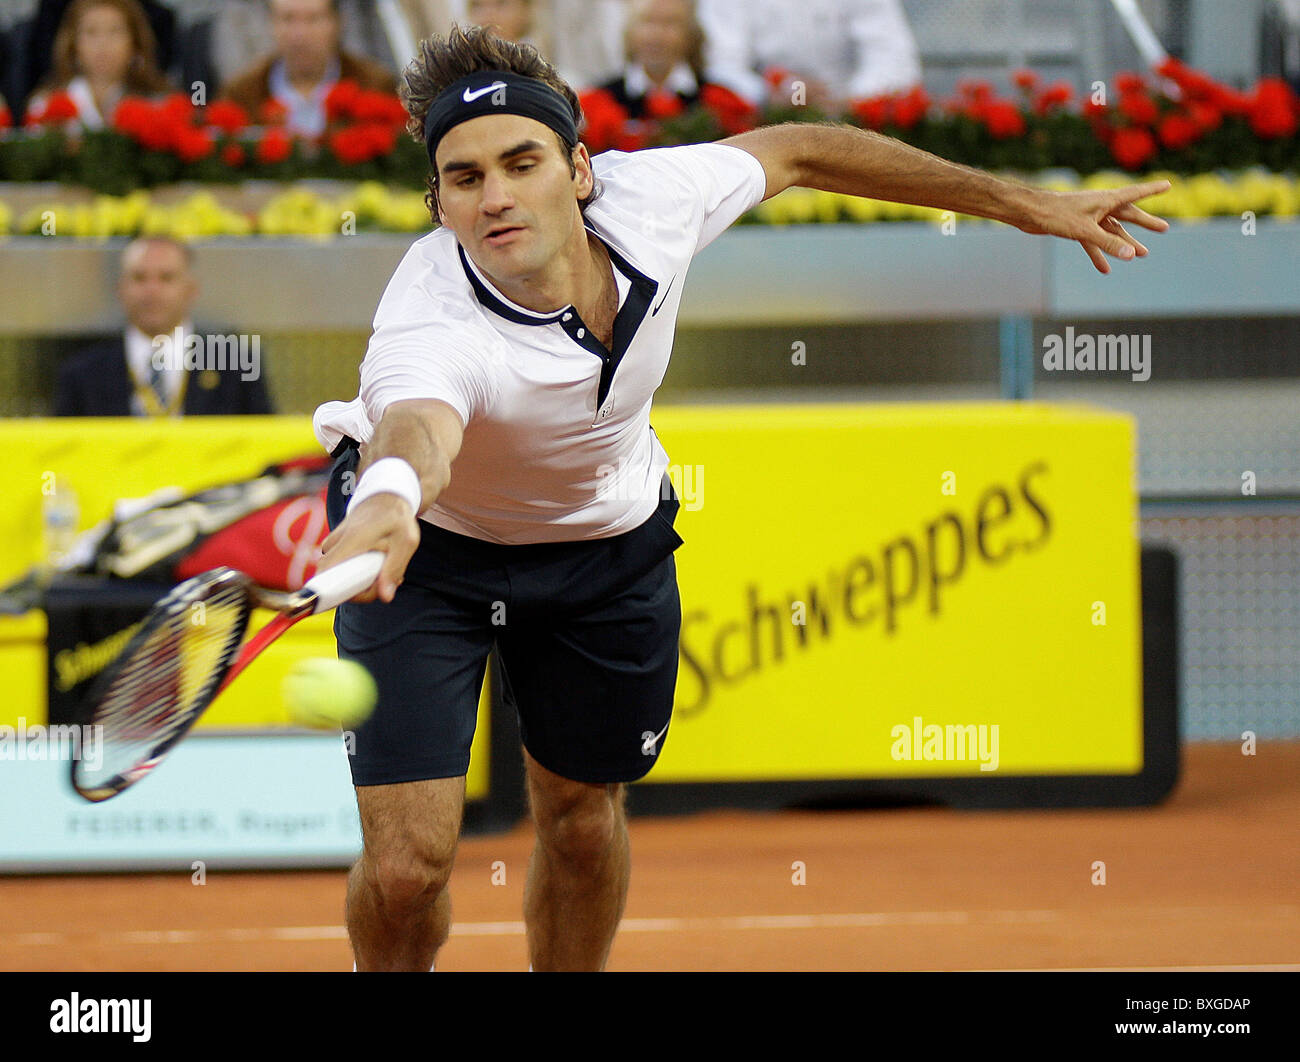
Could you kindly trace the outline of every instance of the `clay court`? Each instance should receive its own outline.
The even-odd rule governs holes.
[[[690,816],[631,820],[633,878],[625,918],[608,966],[611,971],[1210,969],[1300,969],[1300,848],[1293,842],[1300,815],[1300,743],[1262,743],[1255,756],[1243,756],[1237,744],[1193,744],[1184,751],[1182,780],[1167,803],[1157,808],[1086,811],[964,812],[938,808],[768,813],[710,812]],[[201,887],[184,874],[35,877],[0,879],[0,969],[15,971],[343,971],[352,963],[343,923],[344,871],[210,874]],[[438,961],[442,971],[523,971],[528,965],[520,910],[531,832],[525,823],[507,834],[466,838],[451,882],[454,927]],[[1105,885],[1092,884],[1096,861],[1105,863]],[[799,862],[807,884],[795,885]]]

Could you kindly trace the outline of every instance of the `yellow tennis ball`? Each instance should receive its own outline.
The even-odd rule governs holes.
[[[376,684],[368,670],[352,660],[327,658],[311,658],[297,662],[284,678],[282,691],[293,721],[297,725],[314,729],[346,729],[359,725],[373,712],[378,696]]]

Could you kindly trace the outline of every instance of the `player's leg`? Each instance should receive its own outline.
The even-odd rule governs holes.
[[[531,808],[538,836],[526,886],[525,915],[533,969],[603,969],[623,911],[629,879],[629,848],[624,808],[625,784],[646,775],[656,761],[667,734],[677,673],[680,604],[671,552],[650,571],[580,613],[528,622],[516,612],[499,637],[501,674],[519,711]]]
[[[363,853],[349,874],[346,907],[348,931],[359,971],[428,971],[449,932],[451,912],[448,886],[462,821],[465,787],[464,777],[356,787],[364,841]]]
[[[604,968],[625,904],[629,879],[629,848],[624,809],[625,787],[620,784],[594,784],[571,781],[545,769],[525,751],[530,809],[537,829],[537,841],[529,864],[524,905],[530,961],[535,971],[598,971]]]

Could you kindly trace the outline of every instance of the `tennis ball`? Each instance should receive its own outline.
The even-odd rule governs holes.
[[[282,691],[293,721],[297,725],[314,729],[346,729],[360,724],[372,713],[377,702],[378,692],[373,677],[363,666],[351,660],[327,658],[310,658],[299,662],[293,666],[284,679]]]

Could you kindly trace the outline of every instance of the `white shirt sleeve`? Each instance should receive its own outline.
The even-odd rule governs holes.
[[[698,144],[643,150],[632,154],[637,158],[655,166],[667,179],[662,187],[674,190],[685,202],[687,215],[698,234],[694,254],[698,254],[743,215],[761,202],[766,192],[767,179],[765,170],[757,158],[741,148],[719,143]]]
[[[921,66],[917,44],[899,0],[855,0],[849,28],[854,48],[854,70],[848,85],[848,95],[853,98],[865,98],[909,89],[921,81]]]
[[[360,370],[360,397],[370,423],[377,426],[388,406],[397,401],[416,399],[436,399],[447,403],[457,412],[464,427],[487,408],[495,393],[497,382],[491,359],[466,344],[456,343],[454,334],[440,321],[426,317],[393,321],[377,325]]]

